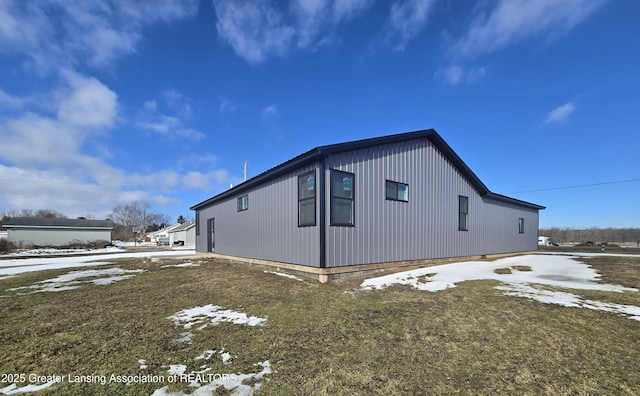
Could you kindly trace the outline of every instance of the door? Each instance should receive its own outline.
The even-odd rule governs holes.
[[[215,252],[215,218],[211,218],[207,220],[208,236],[208,251],[211,252]]]

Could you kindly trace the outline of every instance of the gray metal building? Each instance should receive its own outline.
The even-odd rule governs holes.
[[[19,246],[64,246],[76,241],[86,243],[86,242],[103,241],[111,242],[113,226],[113,222],[108,220],[67,219],[52,218],[22,217],[12,218],[3,225],[8,231],[8,240]]]
[[[354,266],[467,256],[474,256],[537,250],[538,212],[544,207],[491,192],[441,137],[435,130],[431,129],[318,147],[273,168],[224,192],[191,207],[196,213],[196,249],[200,252],[213,252],[220,255],[300,266],[291,268],[333,269]]]

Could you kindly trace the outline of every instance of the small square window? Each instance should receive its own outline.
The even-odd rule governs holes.
[[[386,199],[389,200],[408,202],[409,197],[408,196],[408,184],[401,183],[387,180],[385,184]]]
[[[238,212],[248,210],[248,195],[244,195],[238,198],[237,199],[237,210]]]

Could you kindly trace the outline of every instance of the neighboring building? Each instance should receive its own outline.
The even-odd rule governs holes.
[[[173,229],[169,231],[169,240],[170,246],[177,245],[192,247],[195,247],[196,243],[195,236],[196,238],[195,226],[195,222],[191,221],[180,224],[180,226]]]
[[[244,261],[276,266],[316,274],[322,282],[341,273],[374,269],[423,260],[538,250],[538,212],[545,207],[491,192],[434,129],[425,130],[318,147],[296,157],[226,191],[191,207],[196,213],[196,250]]]
[[[146,237],[150,239],[148,240],[155,243],[161,243],[159,242],[165,240],[168,241],[169,239],[169,232],[177,228],[182,225],[180,223],[176,223],[174,224],[166,227],[146,234]]]
[[[64,246],[72,243],[79,242],[83,243],[97,241],[104,241],[111,242],[113,226],[113,222],[108,220],[67,219],[55,218],[20,217],[15,217],[6,222],[4,225],[8,232],[8,240],[19,246]]]

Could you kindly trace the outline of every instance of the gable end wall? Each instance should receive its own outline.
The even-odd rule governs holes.
[[[198,251],[206,252],[208,248],[207,219],[215,218],[215,253],[232,256],[277,261],[287,263],[319,267],[319,195],[316,196],[316,226],[298,227],[298,193],[297,188],[298,176],[312,170],[316,170],[316,181],[319,177],[316,163],[291,172],[224,201],[199,209],[196,214],[200,216],[198,224],[200,231],[196,238]],[[237,212],[237,197],[248,194],[248,210]]]
[[[336,267],[375,263],[526,251],[537,250],[538,211],[489,199],[482,197],[439,150],[427,139],[416,139],[389,144],[336,154],[329,157],[326,164],[326,181],[327,203],[331,202],[329,195],[330,169],[355,173],[355,227],[327,226],[327,267]],[[409,202],[390,201],[385,199],[385,179],[409,184]],[[458,231],[458,195],[468,196],[469,200],[469,231]],[[518,234],[518,217],[525,218],[525,234]],[[326,209],[327,225],[329,221],[330,210]]]

